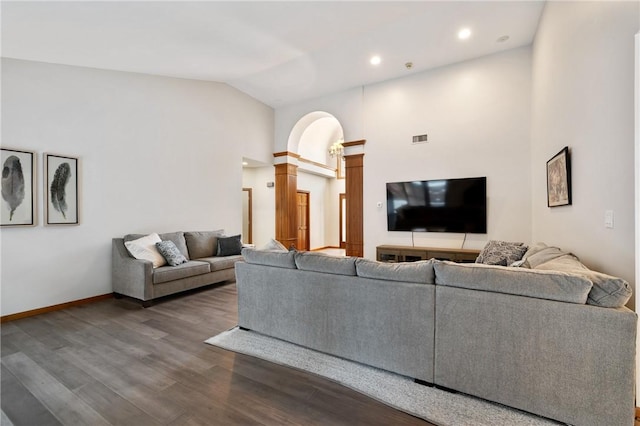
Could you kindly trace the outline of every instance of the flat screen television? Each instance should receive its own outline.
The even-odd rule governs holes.
[[[388,231],[413,231],[463,233],[476,233],[483,234],[487,232],[486,176],[474,178],[449,179],[386,183]]]

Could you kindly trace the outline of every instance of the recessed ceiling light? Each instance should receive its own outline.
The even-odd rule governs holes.
[[[243,166],[247,166],[248,164],[248,162],[244,161],[242,163]]]
[[[379,65],[381,62],[381,57],[377,55],[371,57],[370,61],[371,65]]]
[[[458,33],[458,38],[462,40],[468,39],[469,38],[471,34],[471,30],[468,28],[462,28]]]

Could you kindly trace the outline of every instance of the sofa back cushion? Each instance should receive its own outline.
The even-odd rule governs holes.
[[[423,261],[399,263],[388,263],[375,261],[362,258],[358,258],[355,263],[357,275],[361,277],[378,279],[392,281],[431,284],[435,284],[434,261],[433,259]]]
[[[585,278],[592,282],[592,288],[588,296],[587,304],[604,307],[622,307],[627,303],[632,294],[632,288],[626,280],[591,270],[581,263],[577,256],[569,252],[564,251],[556,247],[548,246],[543,243],[537,243],[525,254],[523,266],[537,270],[558,271],[567,273]]]
[[[259,250],[251,248],[243,248],[241,253],[246,263],[278,267],[292,269],[296,269],[295,257],[295,252],[291,251],[283,251]]]
[[[295,252],[295,263],[298,269],[303,270],[318,272],[341,275],[356,276],[355,257],[337,257],[319,253],[307,252]]]
[[[186,243],[184,233],[180,231],[181,232],[175,232],[165,233],[159,234],[161,241],[172,241],[184,256],[189,261],[189,254]],[[125,243],[129,241],[135,240],[141,238],[145,236],[145,234],[126,234],[123,239]]]
[[[586,278],[558,271],[547,271],[478,264],[461,264],[444,261],[438,261],[434,265],[436,284],[440,285],[515,295],[580,304],[584,304],[593,284]]]
[[[189,259],[195,259],[216,256],[217,254],[217,242],[219,237],[224,235],[224,230],[220,229],[215,231],[185,232],[184,237],[185,235],[186,244],[189,254]]]
[[[560,271],[583,277],[591,281],[593,286],[588,296],[587,304],[604,307],[611,307],[613,308],[625,306],[633,293],[629,284],[626,280],[588,269],[575,256],[568,254],[540,264],[535,267],[535,270],[545,270]]]

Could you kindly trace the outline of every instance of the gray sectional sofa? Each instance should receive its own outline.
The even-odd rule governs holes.
[[[544,263],[522,268],[446,262],[433,260],[410,263],[386,264],[360,258],[338,258],[312,253],[243,249],[244,262],[235,264],[238,293],[238,326],[267,335],[414,378],[427,383],[472,395],[572,425],[633,425],[634,409],[636,314],[623,306],[630,294],[627,282],[585,269],[569,272],[545,269]]]
[[[154,268],[151,261],[136,259],[129,252],[125,246],[125,242],[135,240],[145,236],[141,234],[130,234],[122,238],[113,238],[112,243],[112,285],[114,294],[118,297],[124,295],[140,300],[145,307],[149,306],[154,299],[184,291],[216,283],[234,279],[235,275],[234,265],[242,259],[242,255],[218,256],[218,239],[224,236],[224,230],[198,232],[176,232],[159,234],[161,241],[172,241],[188,262],[175,266],[162,266]]]

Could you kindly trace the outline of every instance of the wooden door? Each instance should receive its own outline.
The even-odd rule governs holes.
[[[242,206],[243,216],[242,241],[250,244],[253,242],[252,239],[252,188],[243,188]]]
[[[346,246],[346,194],[342,192],[339,196],[339,247],[344,249]]]
[[[309,192],[303,191],[297,191],[297,214],[298,232],[297,239],[298,241],[297,250],[309,250],[310,239],[309,216],[309,200],[310,196]]]

